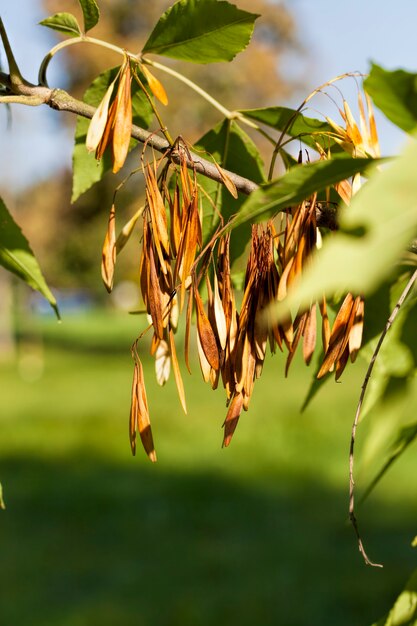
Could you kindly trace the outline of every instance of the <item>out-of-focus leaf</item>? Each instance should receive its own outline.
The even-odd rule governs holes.
[[[6,509],[6,508],[3,497],[3,490],[1,482],[0,485],[0,509]]]
[[[239,9],[235,6],[225,1],[213,0],[179,0],[162,15],[141,52],[145,53],[153,53],[197,63],[207,63],[231,60],[248,45],[252,34],[255,20],[258,16]]]
[[[97,161],[94,154],[87,151],[85,143],[90,120],[78,116],[75,133],[75,143],[73,155],[73,177],[72,202],[76,201],[80,196],[103,177],[104,173],[111,169],[112,165],[109,151],[106,152],[101,160]],[[132,82],[132,101],[133,123],[146,129],[151,122],[153,113],[147,98],[137,84]],[[119,72],[119,66],[101,74],[96,78],[84,94],[84,101],[93,106],[99,105],[109,86]],[[136,140],[131,140],[130,150],[137,144]]]
[[[320,192],[327,187],[352,176],[356,173],[364,171],[371,164],[376,161],[369,159],[358,159],[347,157],[318,161],[294,167],[281,177],[263,186],[251,194],[242,207],[232,224],[233,228],[247,221],[256,222],[266,220],[278,212],[298,203],[309,197],[315,192]]]
[[[387,616],[372,625],[374,626],[415,626],[417,618],[417,569],[408,581],[406,586],[397,599]]]
[[[325,149],[332,147],[338,151],[342,149],[329,135],[329,133],[334,134],[334,129],[326,122],[313,118],[308,117],[297,111],[286,107],[267,107],[269,108],[249,109],[240,111],[245,116],[262,123],[281,132],[285,131],[286,135],[299,138],[307,145],[313,148],[316,148],[317,143]]]
[[[318,297],[323,293],[331,294],[342,291],[349,291],[366,295],[374,292],[383,281],[394,272],[402,253],[417,234],[417,178],[414,173],[417,160],[417,143],[411,143],[403,153],[385,169],[373,172],[370,179],[354,197],[350,206],[343,211],[340,216],[341,230],[325,240],[322,248],[288,297],[287,307],[302,303],[306,305],[313,299]]]
[[[43,20],[39,24],[50,28],[57,31],[62,32],[69,35],[74,37],[83,35],[82,33],[76,17],[69,13],[63,12],[62,13],[58,13]]]
[[[90,30],[98,23],[100,15],[98,6],[95,0],[79,0],[82,9],[84,21],[84,26],[85,32]]]
[[[258,183],[265,182],[265,175],[263,169],[263,162],[255,145],[248,135],[233,121],[224,120],[202,137],[194,146],[196,152],[209,159],[211,155],[221,167],[253,180]],[[218,213],[214,211],[212,203],[214,203],[226,223],[232,215],[238,212],[247,197],[240,195],[235,200],[225,186],[203,176],[198,176],[198,181],[210,198],[212,204],[202,195],[204,212],[203,227],[203,245],[208,241],[219,223]],[[248,240],[250,226],[246,225],[240,229],[236,229],[230,243],[231,262],[242,254]]]
[[[368,78],[364,82],[364,88],[372,98],[375,104],[386,116],[391,121],[404,131],[411,132],[417,127],[417,74],[408,72],[403,70],[388,71],[375,64],[373,64]]]
[[[417,437],[417,422],[400,429],[399,433],[396,440],[391,448],[391,451],[381,469],[374,478],[366,489],[361,500],[366,499],[377,485],[391,466],[406,450],[409,446]]]
[[[2,199],[0,199],[0,265],[20,278],[31,287],[43,295],[48,301],[59,319],[59,314],[56,300],[48,287],[40,269],[39,265],[30,247],[29,243],[7,209]]]

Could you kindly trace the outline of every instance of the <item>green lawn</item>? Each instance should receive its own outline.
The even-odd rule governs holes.
[[[347,521],[347,458],[351,424],[364,368],[362,362],[348,368],[341,385],[329,380],[304,414],[298,413],[312,373],[296,362],[288,380],[284,380],[281,356],[268,359],[262,378],[256,384],[250,411],[242,416],[230,449],[221,450],[221,425],[225,415],[223,390],[213,392],[202,382],[197,364],[185,381],[189,415],[183,416],[172,380],[162,389],[154,383],[153,364],[143,348],[145,373],[158,460],[153,466],[139,448],[136,458],[131,457],[127,431],[132,369],[129,346],[145,320],[113,313],[88,314],[83,318],[69,316],[60,326],[50,319],[27,322],[20,348],[20,364],[0,365],[2,409],[0,415],[0,472],[7,508],[0,513],[0,626],[224,626],[317,626],[369,626],[389,608],[417,561],[410,543],[416,532],[417,460],[413,449],[401,460],[358,514],[369,555],[385,564],[384,570],[365,567],[358,553],[353,532]]]

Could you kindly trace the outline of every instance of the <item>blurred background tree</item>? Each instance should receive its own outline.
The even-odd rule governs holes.
[[[107,177],[80,198],[74,205],[70,205],[71,187],[71,171],[62,171],[59,175],[53,174],[50,179],[23,191],[16,199],[16,213],[43,266],[48,269],[48,280],[57,288],[87,288],[100,297],[106,298],[101,285],[99,263],[108,212],[116,183],[114,177]],[[280,104],[301,86],[284,76],[281,59],[290,50],[302,53],[294,20],[285,5],[269,0],[241,0],[238,7],[260,14],[251,45],[230,64],[223,63],[220,72],[218,64],[206,66],[172,62],[181,72],[211,93],[230,110]],[[107,40],[133,51],[140,50],[153,27],[164,10],[172,4],[171,0],[101,0],[101,21],[93,33],[95,37]],[[192,143],[205,133],[221,119],[220,114],[204,100],[173,78],[159,74],[166,88],[170,102],[168,108],[160,111],[173,137],[181,134]],[[79,45],[63,51],[52,62],[62,64],[62,82],[59,86],[68,90],[80,99],[93,78],[103,71],[120,63],[118,55],[97,46]],[[125,216],[127,220],[138,207],[138,185],[142,184],[141,178],[135,177],[118,197],[118,210],[121,224]],[[121,255],[118,265],[118,280],[137,278],[137,262],[134,250],[134,238],[129,244],[131,252]],[[76,12],[79,6],[71,0],[45,0],[45,15],[65,11]],[[73,116],[60,116],[59,122],[74,128],[75,120]],[[130,164],[133,168],[138,159],[138,149],[130,156]],[[129,163],[117,179],[121,179],[129,170]]]

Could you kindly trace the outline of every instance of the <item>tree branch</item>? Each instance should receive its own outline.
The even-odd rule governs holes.
[[[89,119],[93,117],[95,111],[94,107],[74,98],[64,90],[38,86],[25,82],[14,85],[7,74],[0,73],[0,83],[6,87],[6,94],[0,98],[0,102],[4,102],[37,105],[45,104],[58,111],[66,111]],[[169,151],[170,145],[166,140],[140,127],[133,125],[131,134],[133,138],[162,153]],[[223,184],[220,174],[214,163],[207,160],[198,155],[191,153],[191,160],[186,164],[198,173]],[[235,173],[224,170],[227,175],[234,183],[238,191],[247,195],[259,187],[256,183]],[[174,163],[179,163],[179,156],[174,150],[169,157]]]

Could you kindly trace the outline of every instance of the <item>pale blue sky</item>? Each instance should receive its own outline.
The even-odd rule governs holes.
[[[302,57],[287,56],[283,66],[288,75],[303,79],[306,84],[306,93],[336,75],[349,71],[367,72],[371,59],[390,70],[400,67],[417,72],[416,36],[415,32],[417,21],[417,0],[398,0],[394,2],[383,2],[379,0],[350,0],[346,3],[339,0],[288,0],[287,5],[295,16],[299,38],[307,53]],[[67,131],[58,124],[59,113],[43,108],[29,108],[16,105],[13,109],[13,133],[6,131],[6,114],[0,113],[1,142],[0,186],[17,186],[46,175],[52,169],[71,165],[72,140]],[[56,40],[51,32],[36,23],[45,16],[38,0],[0,0],[0,11],[20,65],[26,77],[35,82],[39,62]],[[380,115],[378,119],[383,151],[388,154],[398,151],[405,138]],[[326,98],[315,100],[312,106],[335,117],[335,108]],[[54,59],[49,76],[50,85],[58,85],[59,61]],[[356,99],[356,89],[353,80],[342,87],[347,98]],[[298,101],[294,100],[277,104],[296,105]]]

